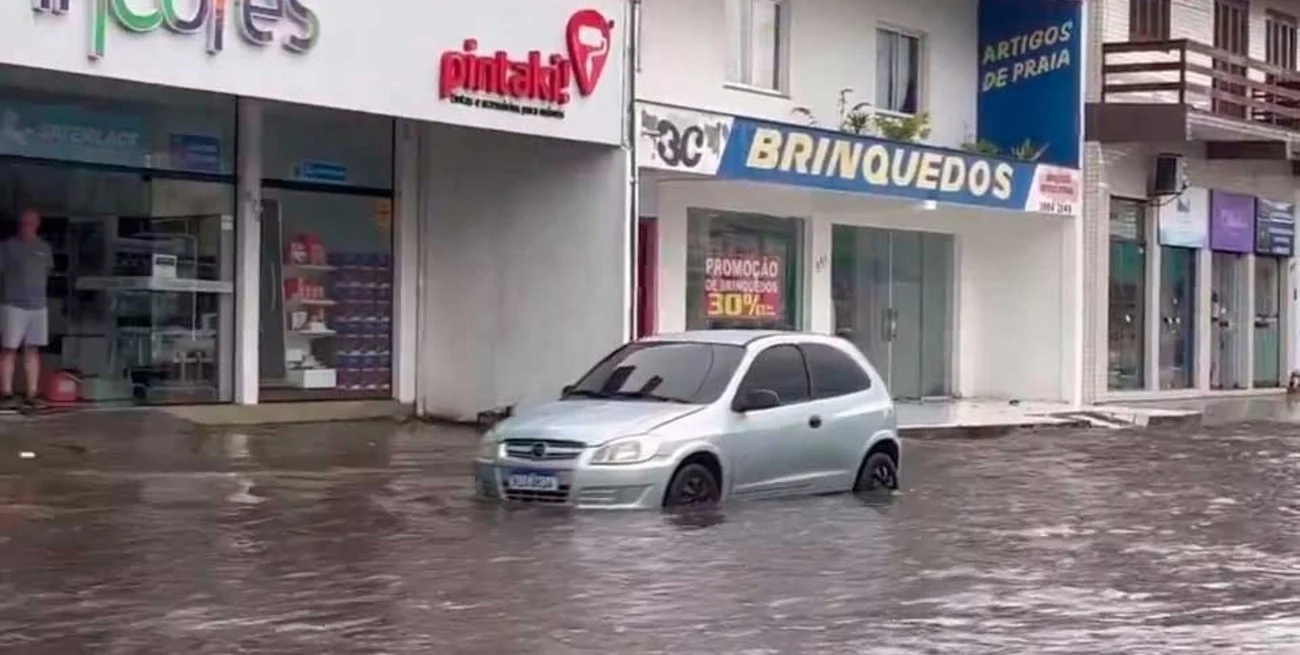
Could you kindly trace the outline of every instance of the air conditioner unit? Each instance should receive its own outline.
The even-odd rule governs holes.
[[[1187,182],[1184,157],[1178,154],[1158,154],[1155,158],[1155,163],[1150,188],[1151,196],[1161,196],[1176,195],[1182,192],[1187,186]]]

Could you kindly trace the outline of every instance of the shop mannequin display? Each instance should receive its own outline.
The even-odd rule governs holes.
[[[0,401],[5,407],[16,408],[21,405],[39,408],[43,403],[38,394],[40,375],[40,349],[48,345],[48,324],[46,290],[48,278],[53,267],[52,249],[38,234],[42,216],[34,209],[28,208],[19,215],[17,235],[0,243]],[[22,400],[15,398],[13,386],[17,353],[22,350],[26,394]]]

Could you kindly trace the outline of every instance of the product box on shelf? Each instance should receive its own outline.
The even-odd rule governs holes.
[[[296,235],[285,244],[285,263],[292,265],[300,265],[309,263],[309,256],[308,245],[303,238],[303,235]]]
[[[327,299],[326,289],[323,285],[308,278],[298,277],[289,277],[284,280],[284,293],[286,298],[293,300],[323,300]]]
[[[288,377],[290,384],[305,389],[330,389],[338,387],[338,377],[336,369],[296,369],[288,371]]]
[[[328,262],[328,254],[322,241],[314,235],[308,235],[306,240],[309,262],[314,265],[326,265]]]
[[[285,278],[283,283],[284,289],[284,296],[291,299],[302,297],[302,286],[305,280],[295,277]]]

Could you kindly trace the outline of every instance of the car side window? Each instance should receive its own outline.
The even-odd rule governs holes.
[[[777,345],[760,352],[753,361],[739,387],[738,393],[742,394],[761,389],[771,390],[777,394],[782,406],[807,401],[810,397],[810,382],[803,355],[798,348],[792,345]]]
[[[811,379],[812,395],[814,399],[832,398],[859,392],[871,387],[870,375],[853,358],[840,350],[829,345],[816,343],[807,343],[799,345],[806,359]]]

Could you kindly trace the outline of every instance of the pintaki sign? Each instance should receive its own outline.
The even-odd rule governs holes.
[[[440,55],[439,94],[441,99],[464,106],[563,119],[565,106],[573,100],[574,93],[584,98],[596,93],[610,53],[614,22],[595,9],[583,9],[571,14],[565,29],[566,52],[545,53],[534,49],[521,56],[513,56],[504,48],[488,54],[483,51],[477,38],[465,38],[460,51],[450,50]]]

